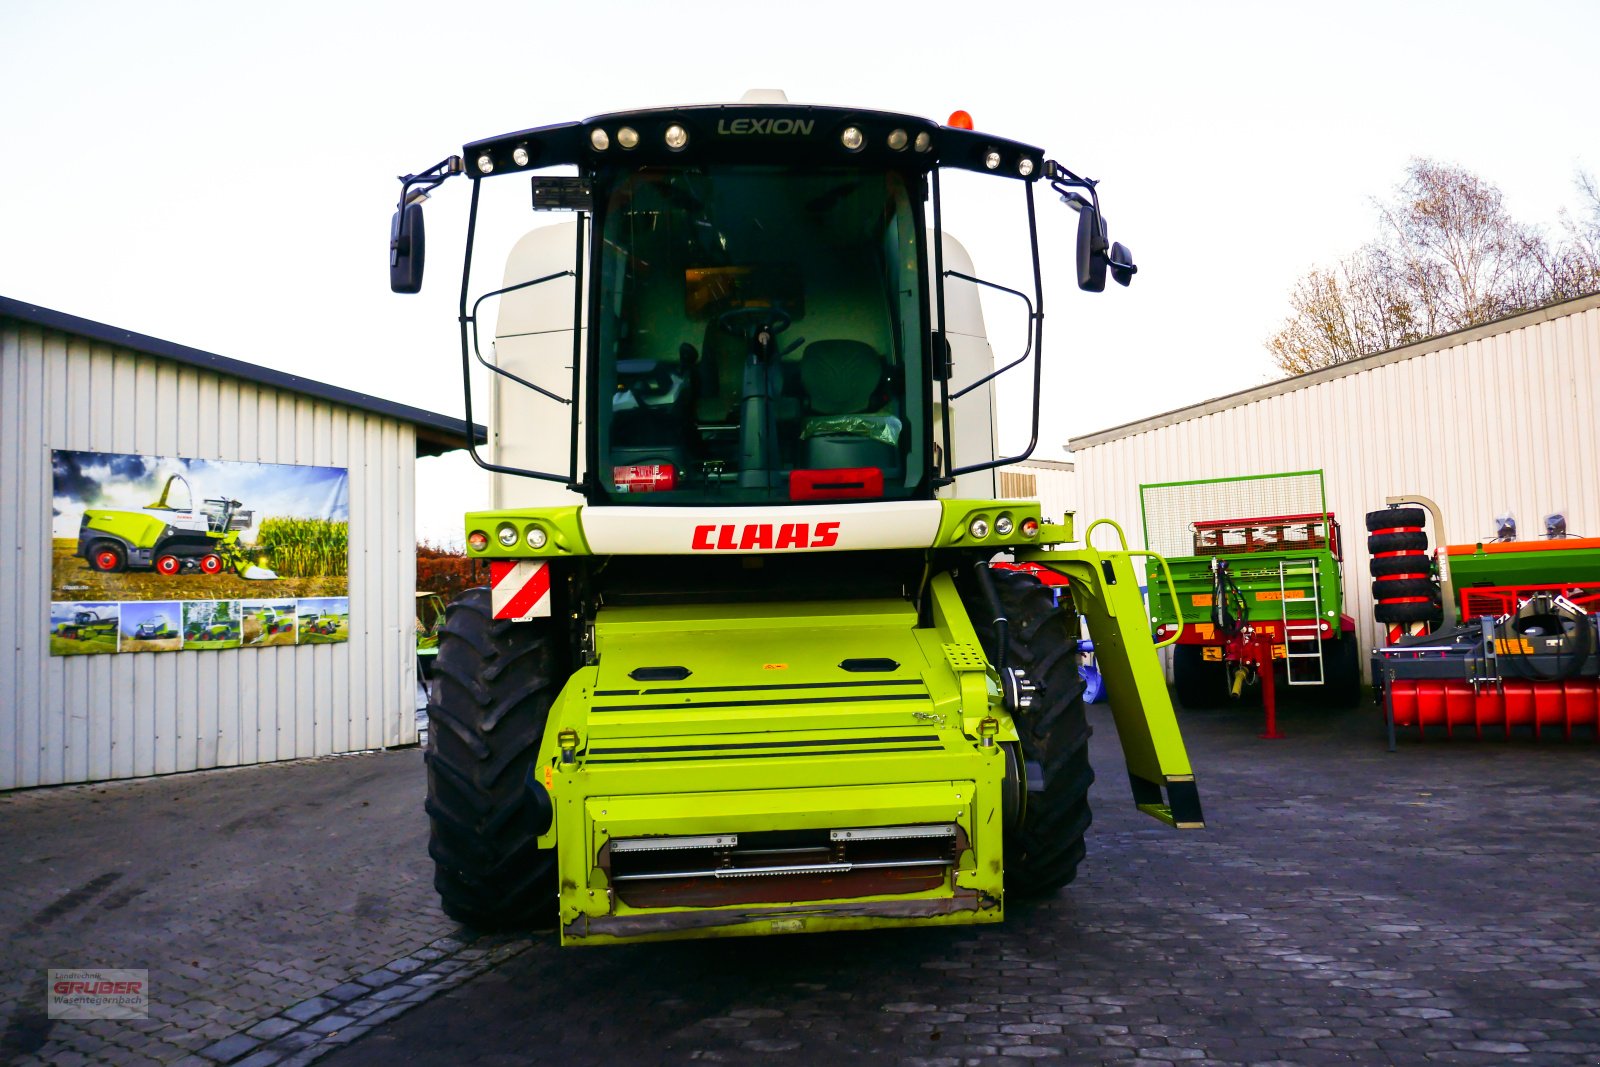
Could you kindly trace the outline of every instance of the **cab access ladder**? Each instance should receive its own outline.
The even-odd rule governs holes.
[[[1319,686],[1325,682],[1325,669],[1321,631],[1320,577],[1317,558],[1310,557],[1279,560],[1280,603],[1284,650],[1286,683],[1290,685]],[[1309,619],[1289,619],[1290,603],[1303,604],[1309,599],[1312,610]],[[1302,590],[1309,585],[1309,598]]]

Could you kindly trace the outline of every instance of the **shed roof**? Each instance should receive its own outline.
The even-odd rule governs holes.
[[[1066,447],[1072,452],[1158,429],[1372,369],[1388,364],[1445,350],[1487,337],[1509,332],[1600,307],[1600,293],[1594,293],[1508,316],[1479,325],[1203,401],[1195,404],[1070,439]]]
[[[406,405],[119,328],[0,295],[0,319],[11,319],[45,328],[73,334],[257,384],[309,396],[333,404],[394,419],[415,426],[417,454],[426,457],[467,447],[467,425],[465,420]],[[477,444],[486,442],[486,428],[480,424],[472,424],[472,434]]]

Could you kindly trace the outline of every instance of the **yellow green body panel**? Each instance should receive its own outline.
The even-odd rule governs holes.
[[[561,941],[588,944],[901,926],[986,923],[1004,918],[1007,754],[1019,737],[950,572],[932,565],[939,547],[973,547],[972,520],[982,517],[995,544],[1068,575],[1077,609],[1088,618],[1141,809],[1172,825],[1198,825],[1198,806],[1176,798],[1194,783],[1149,635],[1129,554],[1051,551],[1029,546],[1065,532],[1040,523],[1036,502],[947,500],[919,602],[896,598],[599,607],[588,662],[570,675],[553,705],[529,780],[547,792],[553,816],[538,844],[557,852]],[[706,904],[636,904],[641,894],[611,882],[605,860],[609,843],[716,836],[925,826],[953,827],[956,853],[938,884],[902,891]],[[494,511],[469,515],[469,530],[485,530],[491,558],[551,558],[528,551],[524,533],[535,522],[574,553],[583,551],[581,508]],[[504,522],[516,529],[518,545],[503,550],[495,531]],[[1003,515],[1012,519],[1009,536],[996,538],[995,522]]]
[[[899,600],[602,609],[595,623],[597,664],[573,675],[555,705],[537,765],[555,806],[554,823],[541,844],[558,848],[563,940],[588,942],[851,928],[911,922],[985,922],[1002,918],[1003,866],[1000,803],[1005,766],[999,743],[1016,737],[984,670],[953,671],[945,647],[972,635],[918,627],[915,606]],[[942,887],[921,892],[715,908],[635,909],[611,893],[595,857],[611,838],[895,826],[955,822],[967,834],[968,846]],[[640,668],[683,667],[688,676],[673,682],[637,682],[629,674]],[[989,715],[1001,721],[994,745],[976,744],[978,723]],[[846,671],[840,664],[864,658],[895,664],[868,674]],[[560,736],[567,728],[575,732],[572,761],[563,761]],[[954,597],[948,576],[938,576],[944,597]]]

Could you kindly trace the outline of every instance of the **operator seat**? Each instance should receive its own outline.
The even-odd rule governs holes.
[[[800,364],[800,377],[810,414],[801,432],[807,469],[832,469],[874,467],[882,469],[887,479],[900,473],[900,419],[886,411],[879,392],[884,380],[884,361],[874,347],[852,339],[812,341],[806,348]]]
[[[737,423],[744,361],[749,354],[749,345],[742,337],[723,328],[713,319],[707,327],[696,370],[697,376],[695,420],[702,425]]]

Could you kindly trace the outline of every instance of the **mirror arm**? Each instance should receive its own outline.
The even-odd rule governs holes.
[[[1046,160],[1043,169],[1043,175],[1054,191],[1060,195],[1062,200],[1075,210],[1086,203],[1092,206],[1098,213],[1099,207],[1097,190],[1098,180],[1079,176],[1069,170],[1054,160]],[[1085,189],[1088,194],[1087,200],[1080,194],[1072,190]]]
[[[402,183],[402,189],[397,208],[402,210],[409,204],[426,198],[430,191],[450,178],[464,173],[464,162],[460,156],[452,155],[420,173],[397,176]]]

